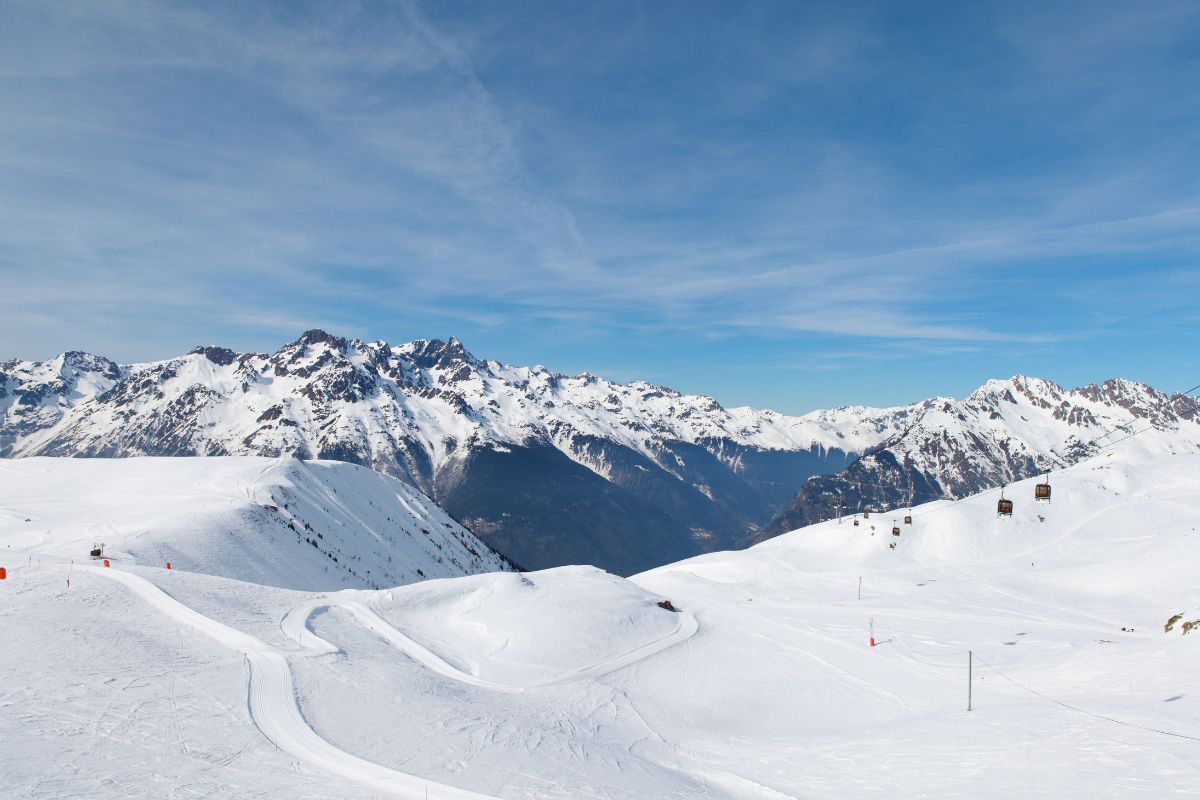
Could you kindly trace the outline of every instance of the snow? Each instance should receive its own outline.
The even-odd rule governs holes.
[[[1163,632],[1168,618],[1200,619],[1195,567],[1200,555],[1200,455],[1158,453],[1136,442],[1052,475],[1053,502],[1035,505],[1032,480],[1009,485],[1014,517],[995,517],[996,492],[916,507],[898,539],[890,535],[893,513],[810,526],[745,551],[709,554],[624,579],[587,567],[447,578],[378,590],[298,591],[156,565],[129,533],[111,570],[64,558],[92,535],[84,512],[64,510],[56,524],[24,523],[22,501],[37,507],[36,483],[10,492],[11,471],[3,473],[0,554],[9,576],[0,586],[0,743],[0,778],[11,796],[355,798],[492,798],[1193,797],[1200,793],[1200,674],[1195,670],[1200,633]],[[973,711],[967,712],[967,650],[974,656]],[[223,474],[258,487],[247,466]],[[238,494],[214,482],[213,503]]]
[[[263,584],[309,590],[384,586],[509,568],[496,555],[424,495],[403,482],[362,467],[338,462],[255,457],[67,459],[37,457],[0,462],[0,536],[64,560],[84,560],[94,543],[104,543],[107,556],[115,562],[163,565]]]

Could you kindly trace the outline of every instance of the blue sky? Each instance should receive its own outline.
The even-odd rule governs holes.
[[[85,349],[125,361],[168,357],[202,342],[269,351],[310,327],[390,342],[455,335],[480,356],[657,383],[792,413],[844,403],[897,404],[936,394],[962,395],[988,378],[1024,372],[1075,385],[1122,375],[1177,391],[1200,380],[1200,8],[1184,3],[719,3],[685,2],[76,3],[0,2],[0,359]]]

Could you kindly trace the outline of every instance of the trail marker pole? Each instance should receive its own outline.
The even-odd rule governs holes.
[[[968,661],[968,712],[972,711],[972,694],[973,672],[973,651],[968,651],[969,660]]]
[[[860,600],[862,599],[862,578],[861,575],[858,579],[858,592],[857,599]]]
[[[870,634],[869,643],[872,648],[876,646],[873,627],[873,618],[869,618],[870,630]]]

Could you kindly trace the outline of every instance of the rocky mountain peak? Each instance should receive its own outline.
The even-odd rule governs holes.
[[[214,364],[221,366],[227,366],[233,363],[239,358],[239,354],[230,349],[217,346],[197,346],[193,350],[189,351],[189,355],[202,355]]]
[[[119,372],[117,365],[109,359],[91,354],[83,351],[66,351],[59,357],[60,361],[59,373],[65,376],[68,370],[78,372],[94,372],[115,378]]]
[[[300,336],[292,345],[300,347],[325,344],[335,349],[342,350],[348,346],[348,340],[344,338],[335,336],[321,329],[310,329]]]
[[[417,340],[402,348],[409,359],[419,368],[455,371],[460,371],[462,367],[478,368],[483,364],[464,347],[456,337],[452,336],[447,342],[439,339]]]

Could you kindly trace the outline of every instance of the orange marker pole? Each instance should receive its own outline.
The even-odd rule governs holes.
[[[0,567],[0,580],[5,580],[7,577],[7,572],[5,567]]]
[[[169,561],[167,561],[165,566],[166,566],[167,571],[168,570],[172,569],[171,562]]]
[[[103,562],[103,567],[107,568],[110,567],[110,562],[108,559],[104,559]]]

